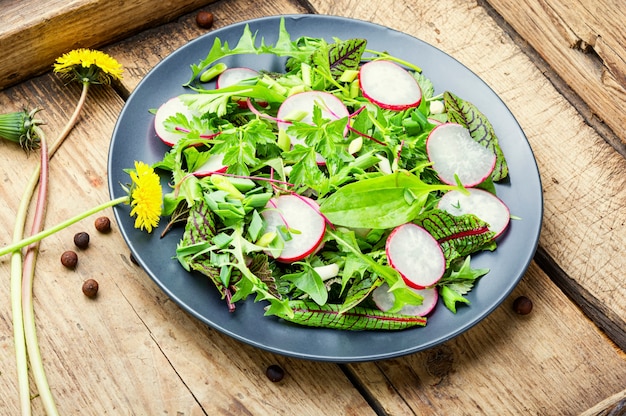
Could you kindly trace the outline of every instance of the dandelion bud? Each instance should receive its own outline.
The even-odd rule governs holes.
[[[32,111],[22,110],[22,111],[0,114],[0,138],[12,141],[19,144],[25,151],[30,151],[39,147],[41,138],[43,132],[39,126],[44,123],[41,119],[34,118],[39,109],[33,109]]]

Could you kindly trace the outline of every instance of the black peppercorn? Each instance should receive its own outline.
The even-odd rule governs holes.
[[[269,366],[268,366],[266,370],[266,375],[270,381],[275,382],[280,382],[284,377],[284,370],[279,366],[274,364]]]
[[[90,238],[89,234],[85,232],[80,232],[74,235],[74,243],[77,247],[81,249],[85,249],[89,246],[89,242]]]

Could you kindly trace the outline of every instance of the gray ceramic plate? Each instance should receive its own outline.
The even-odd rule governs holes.
[[[395,332],[352,332],[295,326],[263,315],[264,303],[247,302],[239,304],[235,313],[230,313],[206,278],[185,272],[173,257],[182,230],[171,232],[163,239],[158,238],[164,223],[151,234],[135,230],[126,205],[115,207],[115,215],[121,232],[131,251],[145,271],[173,301],[190,314],[210,326],[238,340],[271,352],[305,359],[338,362],[356,362],[392,358],[431,348],[463,333],[482,320],[501,304],[522,278],[536,250],[541,226],[543,206],[540,178],[532,151],[524,134],[514,117],[498,96],[482,80],[453,58],[423,41],[385,27],[358,20],[318,15],[285,16],[287,30],[293,39],[302,36],[348,39],[355,37],[367,38],[369,49],[386,51],[421,66],[425,75],[433,81],[438,93],[448,89],[479,107],[493,123],[510,168],[510,182],[496,186],[498,194],[520,220],[513,221],[507,233],[501,237],[496,252],[482,253],[473,258],[473,266],[490,268],[490,272],[482,278],[468,297],[472,305],[459,307],[457,314],[453,314],[440,304],[425,327]],[[191,75],[189,66],[205,58],[216,36],[234,47],[246,24],[270,45],[277,40],[280,16],[275,16],[238,23],[209,33],[185,45],[160,62],[139,84],[122,110],[111,140],[108,167],[110,193],[113,198],[124,195],[120,183],[129,183],[129,177],[122,169],[133,167],[135,159],[151,164],[160,160],[168,149],[156,138],[153,127],[153,116],[149,111],[172,97],[187,91],[182,86]],[[226,62],[231,66],[246,66],[258,69],[282,70],[283,61],[274,56],[240,56]]]

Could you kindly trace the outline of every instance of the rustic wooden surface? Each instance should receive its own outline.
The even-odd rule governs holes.
[[[529,0],[523,1],[501,0],[486,0],[505,20],[546,62],[562,79],[569,88],[583,100],[587,108],[579,107],[586,120],[597,125],[604,123],[609,129],[599,128],[607,139],[626,157],[626,115],[623,109],[626,105],[626,33],[623,29],[626,24],[626,4],[621,0]],[[569,95],[564,87],[561,91]]]
[[[0,90],[35,75],[49,70],[55,59],[62,54],[78,47],[96,48],[124,38],[150,27],[154,27],[216,0],[181,0],[153,1],[129,0],[113,2],[105,0],[49,0],[45,1],[29,0],[0,0],[0,50],[4,52],[0,64]]]
[[[486,7],[466,0],[440,0],[425,8],[408,1],[265,1],[230,0],[217,2],[205,8],[215,13],[215,28],[250,18],[287,13],[321,13],[354,17],[386,25],[421,38],[457,58],[484,79],[500,95],[518,119],[535,152],[544,185],[545,213],[539,255],[509,299],[484,321],[466,333],[432,350],[381,362],[342,365],[304,361],[272,354],[241,344],[199,323],[171,302],[129,258],[127,247],[115,227],[109,235],[98,234],[88,219],[43,241],[38,262],[34,296],[38,332],[49,381],[62,414],[199,414],[300,414],[393,415],[416,414],[487,414],[596,415],[623,402],[626,376],[624,347],[625,293],[620,272],[623,268],[626,163],[584,119],[583,114],[555,88],[539,63],[493,19]],[[207,31],[196,26],[194,12],[103,49],[125,65],[124,81],[113,88],[93,88],[79,124],[52,161],[47,224],[54,223],[108,199],[106,161],[110,136],[124,100],[150,68],[178,47]],[[30,105],[45,108],[47,137],[54,138],[71,112],[80,92],[76,86],[66,86],[50,73],[0,91],[0,108],[11,110]],[[9,265],[6,257],[0,260],[0,328],[0,414],[18,414],[18,407],[9,292]],[[35,154],[29,157],[9,143],[0,142],[1,197],[5,204],[0,216],[1,229],[12,230],[21,191],[37,161]],[[77,270],[69,271],[60,266],[59,255],[72,246],[73,234],[85,230],[92,234],[91,248],[81,252]],[[522,293],[534,301],[534,311],[526,317],[512,313],[512,301]],[[86,299],[79,290],[83,280],[92,276],[100,282],[100,295],[94,300]],[[272,383],[263,374],[269,364],[280,364],[287,373],[282,383]],[[33,414],[44,414],[33,386]],[[8,230],[0,243],[11,241]]]

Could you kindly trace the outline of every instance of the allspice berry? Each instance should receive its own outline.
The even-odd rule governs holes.
[[[77,253],[71,250],[69,250],[62,253],[61,258],[61,263],[66,267],[72,269],[76,267],[78,260],[78,258]]]
[[[212,13],[211,12],[203,11],[199,11],[196,16],[196,21],[197,25],[201,28],[208,29],[212,27],[214,21],[214,17]]]
[[[88,233],[84,232],[80,232],[74,235],[74,243],[77,247],[81,249],[85,249],[88,248],[89,244],[90,237]]]
[[[111,229],[111,222],[109,218],[105,216],[101,216],[96,219],[94,224],[97,231],[101,232],[102,233],[108,233]]]
[[[525,315],[529,314],[532,310],[533,306],[533,304],[531,300],[525,296],[521,296],[517,298],[516,298],[513,304],[513,308],[516,313],[520,315]]]
[[[98,292],[99,286],[97,281],[93,279],[87,279],[87,280],[83,282],[82,289],[84,295],[90,298],[94,298],[97,294]]]

